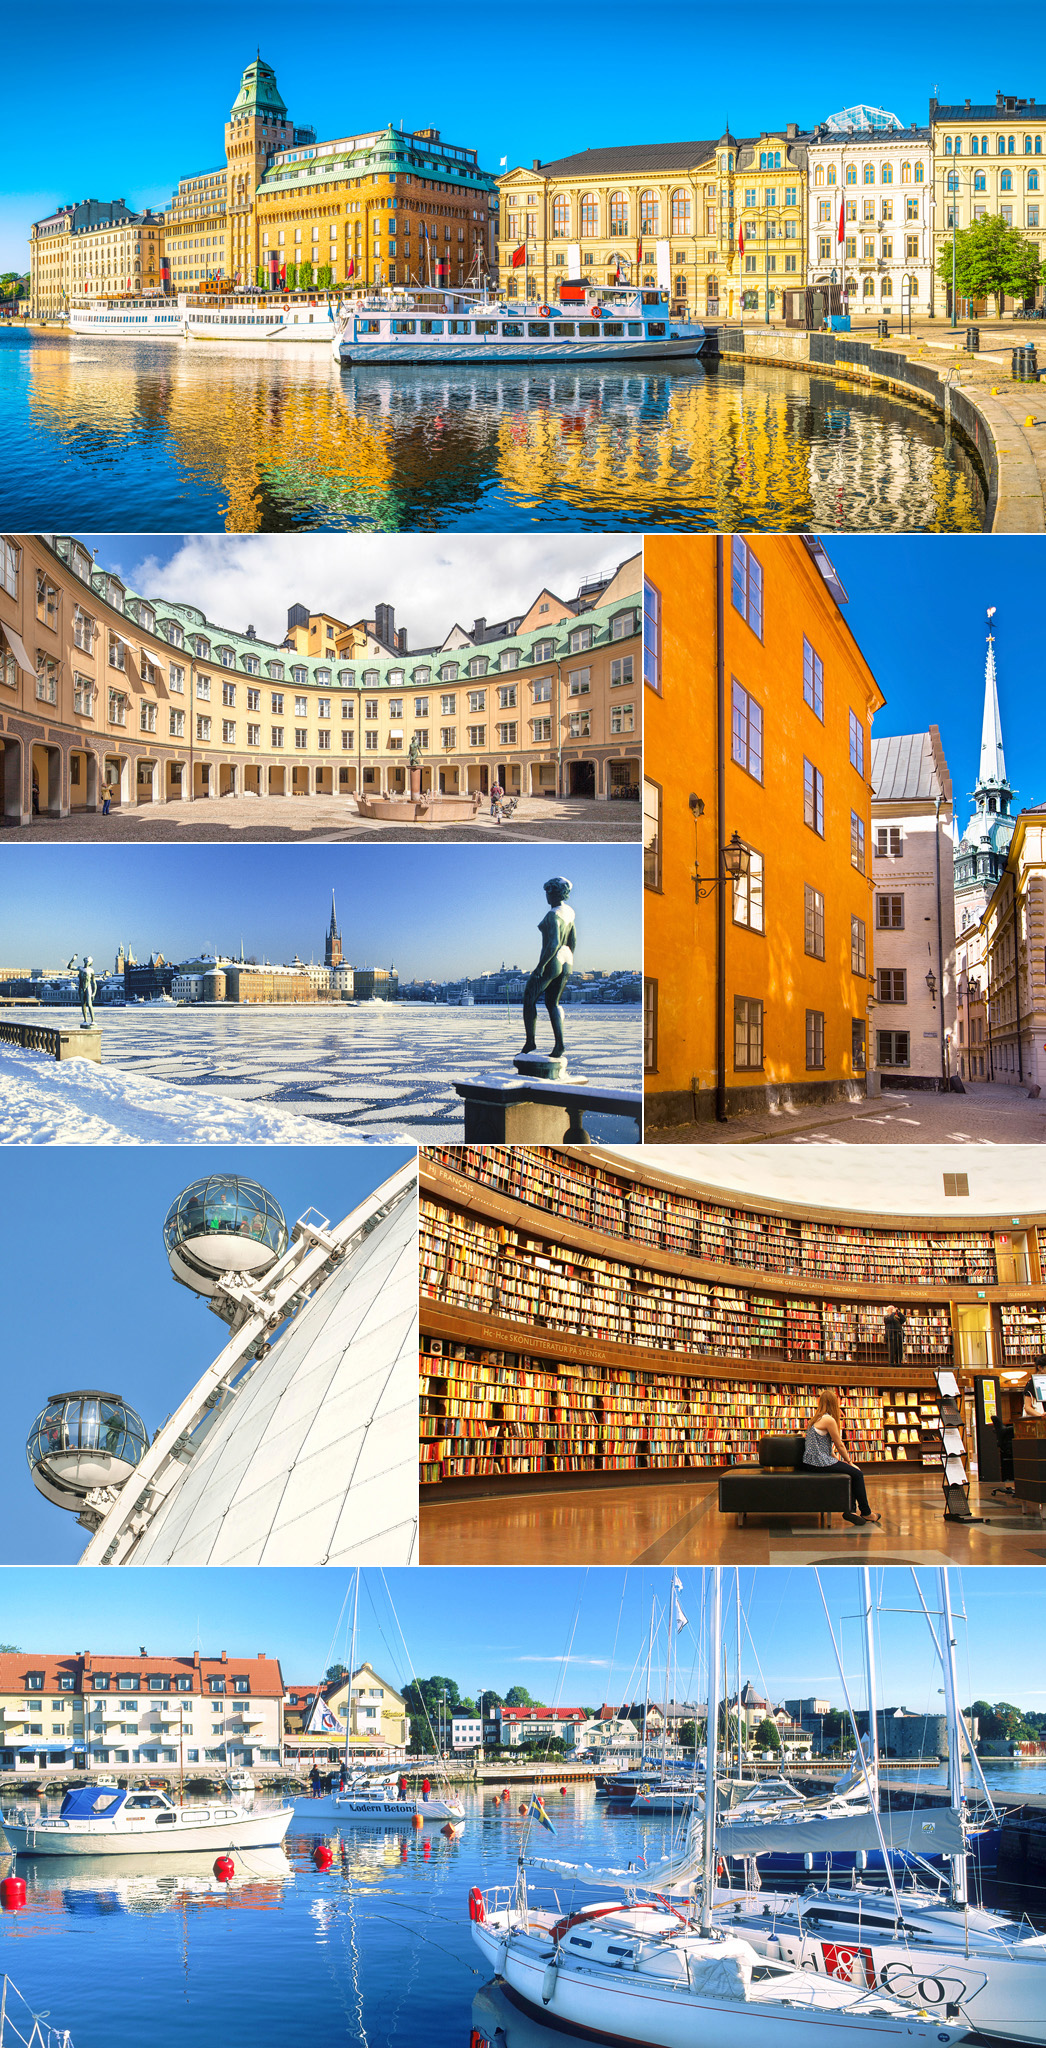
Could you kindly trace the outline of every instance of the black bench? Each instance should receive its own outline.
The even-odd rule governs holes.
[[[763,1436],[759,1442],[759,1465],[734,1465],[720,1474],[718,1504],[720,1513],[736,1513],[738,1526],[743,1526],[749,1513],[792,1518],[799,1515],[816,1515],[830,1528],[832,1511],[853,1511],[852,1476],[848,1469],[818,1470],[803,1466],[804,1436]]]

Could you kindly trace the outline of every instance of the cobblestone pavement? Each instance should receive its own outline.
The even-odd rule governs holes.
[[[905,1095],[891,1089],[877,1099],[799,1108],[778,1113],[735,1116],[722,1124],[704,1121],[645,1132],[650,1142],[687,1144],[744,1143],[748,1142],[866,1144],[978,1144],[1005,1145],[1046,1143],[1046,1097],[1031,1101],[1024,1087],[994,1083],[970,1084],[965,1095],[914,1090]]]
[[[510,823],[498,828],[484,807],[470,823],[440,827],[383,825],[359,818],[353,805],[342,798],[227,798],[113,810],[108,817],[79,811],[62,820],[40,816],[28,827],[8,827],[0,837],[0,844],[48,841],[104,843],[217,841],[244,842],[380,840],[387,843],[520,841],[558,843],[639,842],[639,806],[635,803],[594,800],[522,800]]]

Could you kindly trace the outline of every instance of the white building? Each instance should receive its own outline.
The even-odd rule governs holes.
[[[352,997],[354,990],[354,968],[350,965],[342,964],[327,971],[330,977],[329,982],[332,991],[344,997]]]
[[[451,1738],[453,1750],[474,1750],[482,1747],[483,1731],[482,1720],[477,1716],[452,1715]]]
[[[834,128],[842,116],[834,116],[808,140],[808,283],[844,282],[851,314],[875,307],[880,316],[900,313],[910,293],[914,315],[929,313],[932,300],[933,229],[933,166],[931,134],[929,128]],[[839,242],[840,207],[843,213],[843,243]]]
[[[872,743],[872,842],[874,997],[868,1000],[872,1014],[874,1066],[907,1086],[930,1085],[953,1071],[956,1034],[954,857],[952,786],[937,726],[927,732],[876,739]]]

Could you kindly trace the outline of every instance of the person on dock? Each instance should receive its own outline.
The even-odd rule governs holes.
[[[321,1796],[323,1787],[322,1782],[322,1778],[317,1765],[314,1764],[310,1776],[310,1785],[311,1793],[314,1798],[318,1798]]]
[[[864,1477],[859,1467],[849,1458],[841,1429],[841,1412],[838,1397],[830,1390],[821,1393],[815,1417],[806,1432],[803,1463],[804,1469],[827,1472],[846,1468],[851,1474],[852,1493],[858,1504],[858,1512],[843,1510],[843,1518],[854,1525],[881,1522],[881,1517],[872,1513],[868,1499]]]

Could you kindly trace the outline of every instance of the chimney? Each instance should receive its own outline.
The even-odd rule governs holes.
[[[199,1670],[201,1660],[199,1651],[197,1650],[194,1654],[194,1668]]]
[[[256,631],[253,624],[248,624],[245,635],[248,639],[252,641],[256,639]]]
[[[532,169],[537,172],[541,166],[541,159],[532,159]]]
[[[223,1650],[221,1654],[220,1661],[223,1664],[227,1664],[228,1660],[227,1653]]]
[[[971,107],[971,102],[970,98],[966,98],[965,103],[966,110]]]
[[[395,614],[393,606],[382,603],[375,606],[375,637],[385,645],[395,648]]]
[[[474,623],[472,638],[477,643],[482,643],[486,635],[486,618],[477,618]]]
[[[408,645],[407,629],[399,629],[396,634],[396,642],[397,650],[402,653],[406,653]]]
[[[786,129],[786,138],[793,139],[797,137],[799,133],[798,123],[788,123]]]

